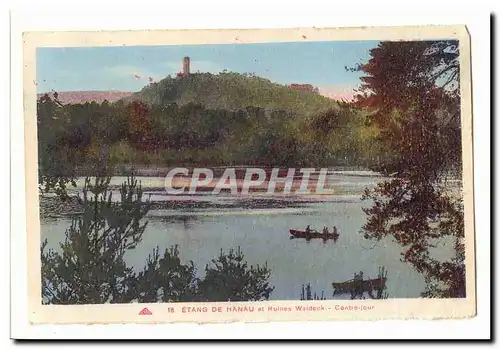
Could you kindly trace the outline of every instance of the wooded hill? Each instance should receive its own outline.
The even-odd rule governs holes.
[[[124,99],[128,101],[141,101],[151,105],[166,105],[174,103],[181,105],[191,103],[203,105],[206,109],[214,109],[237,110],[252,107],[267,109],[289,110],[296,114],[308,115],[338,107],[338,102],[314,92],[298,91],[287,86],[274,83],[267,79],[250,74],[242,74],[229,72],[216,74],[208,73],[198,73],[175,77],[167,77],[156,83],[151,83],[140,91]]]

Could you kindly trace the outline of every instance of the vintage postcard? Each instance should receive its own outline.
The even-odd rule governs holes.
[[[475,281],[470,37],[465,26],[424,26],[414,27],[235,30],[193,30],[24,33],[24,84],[28,246],[29,318],[32,323],[82,323],[243,322],[465,318],[476,315]]]

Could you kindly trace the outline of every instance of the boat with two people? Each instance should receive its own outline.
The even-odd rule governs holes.
[[[321,233],[314,229],[311,229],[309,224],[304,231],[291,229],[289,231],[291,238],[302,238],[307,240],[314,239],[321,239],[325,240],[332,239],[335,241],[339,238],[339,234],[337,228],[333,226],[333,231],[334,232],[330,233],[326,225]]]

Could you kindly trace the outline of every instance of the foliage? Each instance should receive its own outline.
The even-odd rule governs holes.
[[[173,246],[169,249],[166,249],[161,259],[158,246],[148,258],[143,271],[138,273],[137,278],[137,288],[136,292],[139,302],[172,302],[193,301],[198,298],[197,291],[197,286],[198,280],[195,275],[196,269],[192,261],[185,265],[180,262],[178,246]]]
[[[369,120],[380,127],[381,137],[390,149],[397,149],[398,156],[384,164],[382,169],[387,173],[397,173],[402,175],[417,174],[422,166],[431,167],[432,171],[425,171],[430,175],[437,176],[441,170],[452,167],[460,171],[462,153],[456,150],[461,148],[460,127],[459,53],[457,41],[413,41],[409,42],[381,42],[378,47],[370,51],[371,58],[368,63],[355,67],[367,75],[361,78],[362,84],[358,94],[356,105],[371,111]]]
[[[377,125],[370,125],[366,124],[366,112],[361,111],[353,105],[348,103],[343,103],[336,109],[331,109],[312,116],[305,121],[299,128],[303,130],[300,134],[300,149],[305,151],[304,157],[308,158],[310,163],[317,163],[341,165],[362,165],[366,167],[374,166],[378,164],[380,159],[387,151],[382,142],[378,141],[379,131]]]
[[[108,188],[110,178],[96,178],[94,184],[87,178],[85,184],[82,201],[84,211],[82,215],[74,218],[70,227],[66,232],[66,239],[60,246],[62,254],[50,250],[44,254],[45,242],[42,246],[42,261],[43,295],[45,300],[49,300],[53,303],[66,304],[104,303],[109,302],[113,303],[130,301],[133,296],[130,284],[134,276],[132,269],[126,266],[124,259],[125,251],[136,247],[148,223],[141,224],[141,219],[147,214],[148,206],[141,203],[142,192],[135,179],[131,177],[122,186],[120,192],[122,198],[119,206],[112,201],[112,195]]]
[[[73,105],[64,105],[57,99],[58,95],[54,92],[54,99],[45,94],[37,102],[38,159],[39,187],[42,194],[52,191],[64,198],[68,198],[67,191],[68,185],[76,186],[75,180],[78,175],[81,164],[86,164],[87,172],[93,174],[106,175],[112,165],[109,160],[109,145],[120,139],[124,129],[124,117],[119,115],[119,110],[110,106],[106,101],[100,104],[94,102],[90,103]]]
[[[212,260],[212,265],[207,265],[205,269],[206,275],[204,279],[199,282],[199,291],[203,301],[240,301],[249,300],[254,301],[263,300],[267,300],[274,289],[269,283],[270,271],[266,265],[262,266],[258,265],[249,267],[239,246],[237,250],[230,249],[228,254],[224,254],[222,250],[218,258]]]
[[[430,288],[424,295],[431,296],[465,297],[465,275],[462,239],[464,235],[462,203],[452,195],[449,188],[442,185],[444,176],[450,168],[460,169],[461,160],[460,143],[460,100],[458,75],[458,43],[453,41],[423,41],[419,42],[383,42],[370,51],[371,57],[369,62],[356,68],[367,75],[361,79],[364,83],[358,96],[357,105],[370,111],[370,120],[380,128],[380,137],[392,155],[381,162],[381,169],[388,173],[392,173],[395,178],[381,183],[373,190],[366,190],[363,199],[373,201],[373,205],[365,210],[369,219],[362,229],[366,238],[379,240],[388,235],[392,236],[405,250],[402,255],[403,259],[424,275]],[[449,262],[440,262],[431,257],[432,240],[450,236],[456,240],[456,256]]]
[[[252,106],[237,110],[223,109],[210,109],[201,104],[188,103],[183,105],[174,104],[152,105],[139,101],[97,104],[91,103],[62,106],[44,96],[39,105],[54,104],[56,110],[40,113],[47,116],[43,127],[39,128],[40,140],[39,162],[41,179],[72,178],[76,175],[93,175],[97,172],[104,174],[115,164],[198,165],[281,165],[286,166],[367,165],[383,150],[376,145],[376,127],[364,125],[364,117],[350,106],[336,106],[316,114],[306,116],[288,109],[267,109]],[[61,133],[61,138],[54,142],[53,137]],[[59,166],[64,167],[56,171],[50,169]],[[55,142],[58,146],[58,151],[53,150]],[[59,115],[56,120],[50,115]]]
[[[321,296],[317,296],[316,292],[315,291],[313,295],[312,289],[310,283],[306,285],[302,284],[300,300],[326,300],[326,298],[324,295],[324,291],[321,292]]]
[[[57,93],[53,101],[47,94],[43,96],[38,100],[37,107],[38,151],[39,157],[39,169],[38,173],[39,189],[43,193],[53,190],[63,198],[67,198],[67,185],[76,186],[74,174],[74,169],[76,162],[77,151],[70,151],[69,138],[67,132],[66,118],[64,114],[64,107],[57,100]]]

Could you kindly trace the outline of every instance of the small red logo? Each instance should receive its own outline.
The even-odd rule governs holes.
[[[152,315],[152,312],[147,308],[142,309],[139,313],[139,315]]]

